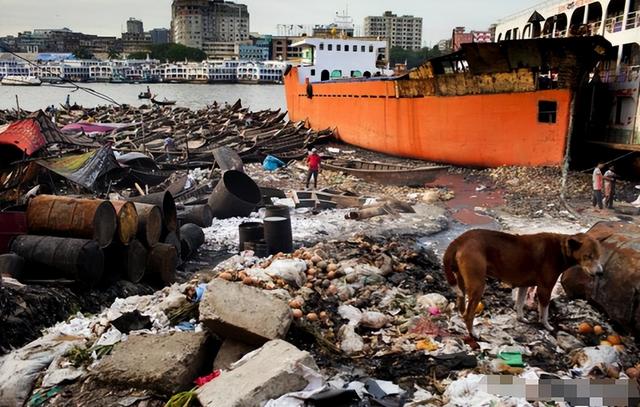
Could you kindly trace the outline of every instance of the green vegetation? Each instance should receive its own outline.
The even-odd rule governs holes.
[[[433,58],[443,55],[436,45],[432,48],[426,47],[416,51],[408,50],[398,47],[391,48],[390,53],[390,62],[392,67],[396,64],[401,64],[406,62],[409,69],[419,66],[427,60]]]
[[[162,61],[176,62],[177,61],[186,61],[184,60],[199,62],[207,59],[206,54],[201,50],[189,47],[179,44],[169,43],[171,44],[162,44],[152,45],[150,52],[139,52],[131,54],[127,57],[130,59],[146,59],[148,54],[150,58]]]
[[[81,47],[73,51],[73,55],[78,59],[93,59],[94,55],[88,49]]]

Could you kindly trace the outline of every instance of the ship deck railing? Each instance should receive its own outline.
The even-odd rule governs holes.
[[[627,18],[626,29],[626,30],[630,30],[635,28],[640,27],[640,10],[638,10],[629,13]]]

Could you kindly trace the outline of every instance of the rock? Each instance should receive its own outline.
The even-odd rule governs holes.
[[[303,390],[308,383],[304,376],[304,368],[317,370],[317,366],[308,352],[301,351],[294,346],[282,340],[275,340],[266,343],[230,371],[223,372],[219,377],[197,390],[196,394],[200,403],[205,407],[259,407],[267,401],[281,396],[286,393]]]
[[[222,344],[215,358],[213,366],[213,370],[229,370],[231,365],[239,360],[248,353],[256,349],[255,347],[232,339],[227,339]]]
[[[127,340],[116,345],[111,354],[102,359],[95,369],[95,379],[106,384],[127,388],[135,388],[151,390],[166,395],[171,395],[190,388],[194,379],[211,367],[212,349],[209,345],[207,333],[173,332],[167,335],[138,335],[130,336]]]
[[[379,312],[372,311],[368,311],[363,313],[360,321],[360,325],[364,327],[375,329],[380,329],[384,327],[389,321],[387,316]]]
[[[435,189],[430,189],[432,190],[427,190],[422,196],[422,201],[426,203],[435,203],[439,201],[440,199],[440,195],[439,191]]]
[[[204,297],[199,306],[200,321],[212,332],[226,339],[233,339],[250,344],[260,345],[267,341],[284,337],[288,331],[292,318],[290,308],[286,302],[267,294],[261,289],[231,282],[220,279],[214,279],[207,287]]]

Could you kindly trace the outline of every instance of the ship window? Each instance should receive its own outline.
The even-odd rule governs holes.
[[[369,45],[369,51],[371,54],[374,50],[374,48],[372,44],[370,47]]]
[[[344,51],[345,50],[347,53],[349,50],[349,45],[345,45]]]
[[[543,123],[556,123],[557,111],[557,102],[553,101],[538,101],[538,122]]]
[[[319,45],[319,49],[322,50],[324,50],[324,43],[320,43]]]
[[[332,44],[328,44],[328,51],[332,51]]]
[[[336,50],[339,51],[341,51],[341,44],[337,44],[336,46]]]
[[[354,45],[353,48],[353,52],[357,52],[357,45]]]
[[[311,69],[310,74],[311,72],[311,76],[315,76],[316,75],[316,71],[315,69]]]
[[[364,52],[362,53],[366,52],[366,46],[362,45],[364,46],[361,46],[361,52]]]
[[[342,76],[342,71],[340,70],[333,70],[331,73],[331,78],[341,78]]]

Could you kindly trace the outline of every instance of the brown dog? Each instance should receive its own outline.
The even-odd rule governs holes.
[[[548,330],[553,330],[548,321],[548,308],[552,290],[559,276],[570,267],[578,265],[586,272],[593,275],[602,272],[600,261],[602,250],[599,242],[586,234],[568,235],[545,233],[530,235],[515,235],[489,230],[471,230],[461,235],[450,244],[445,253],[443,260],[446,278],[456,291],[458,311],[463,315],[469,334],[473,337],[473,321],[476,308],[484,292],[486,279],[490,276],[518,288],[516,304],[518,319],[524,320],[523,307],[528,287],[537,286],[539,305],[539,320]],[[465,308],[465,293],[469,298]]]

